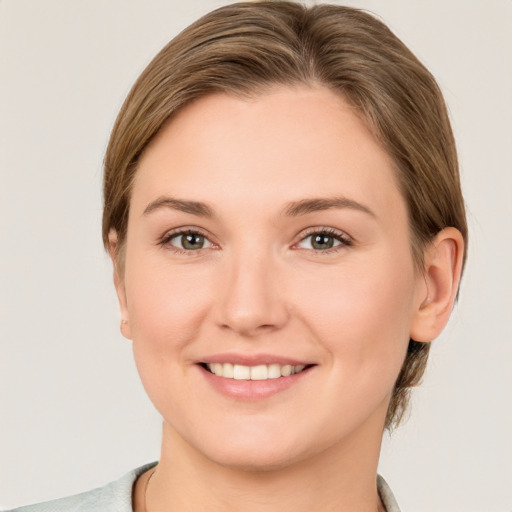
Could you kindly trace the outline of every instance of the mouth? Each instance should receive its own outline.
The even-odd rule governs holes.
[[[215,376],[227,379],[261,381],[278,379],[301,373],[313,366],[312,364],[304,364],[294,365],[288,364],[282,365],[277,363],[269,364],[263,364],[252,366],[248,366],[239,364],[225,363],[219,363],[200,363],[200,366]]]

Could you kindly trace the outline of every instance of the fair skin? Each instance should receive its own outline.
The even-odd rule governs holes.
[[[132,339],[136,363],[147,393],[164,419],[161,460],[147,490],[147,512],[170,510],[205,511],[375,511],[381,509],[375,482],[383,426],[393,386],[405,356],[408,340],[429,341],[438,336],[448,319],[458,286],[463,248],[461,234],[451,227],[440,232],[425,252],[425,273],[416,272],[412,258],[406,205],[398,189],[392,162],[361,119],[344,100],[324,88],[281,87],[247,100],[223,94],[210,95],[189,105],[161,130],[141,159],[132,192],[124,261],[119,265],[116,234],[111,232],[110,242],[125,337]],[[142,512],[147,474],[140,478],[134,491],[134,509]],[[232,378],[232,363],[242,377],[263,378],[267,380],[240,380]],[[282,376],[268,378],[276,370]],[[292,366],[298,373],[287,376]]]

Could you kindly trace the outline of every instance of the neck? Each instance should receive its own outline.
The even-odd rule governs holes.
[[[360,431],[358,438],[345,440],[343,445],[282,467],[258,471],[226,467],[208,459],[183,440],[168,424],[164,423],[161,460],[153,477],[146,498],[147,512],[158,512],[166,510],[184,510],[188,512],[211,511],[227,512],[243,510],[247,512],[262,512],[280,510],[293,510],[297,512],[315,512],[348,511],[374,512],[382,510],[376,487],[376,476],[381,437]]]

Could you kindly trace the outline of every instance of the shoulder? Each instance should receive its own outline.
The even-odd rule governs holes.
[[[140,475],[157,463],[152,463],[135,469],[128,473],[118,480],[112,482],[105,486],[72,496],[37,504],[17,508],[7,512],[91,512],[100,510],[103,512],[132,512],[132,492],[133,484]]]
[[[381,475],[377,475],[377,485],[379,494],[387,512],[400,512],[400,509],[396,500],[388,484]]]

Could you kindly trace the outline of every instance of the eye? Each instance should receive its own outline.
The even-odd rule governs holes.
[[[311,232],[300,241],[296,246],[302,249],[311,249],[317,251],[327,251],[331,249],[335,249],[340,246],[351,246],[351,240],[344,234],[335,230],[329,229],[322,229]]]
[[[162,245],[171,245],[172,247],[182,251],[194,251],[214,246],[203,234],[195,231],[188,230],[171,234],[162,241]]]

